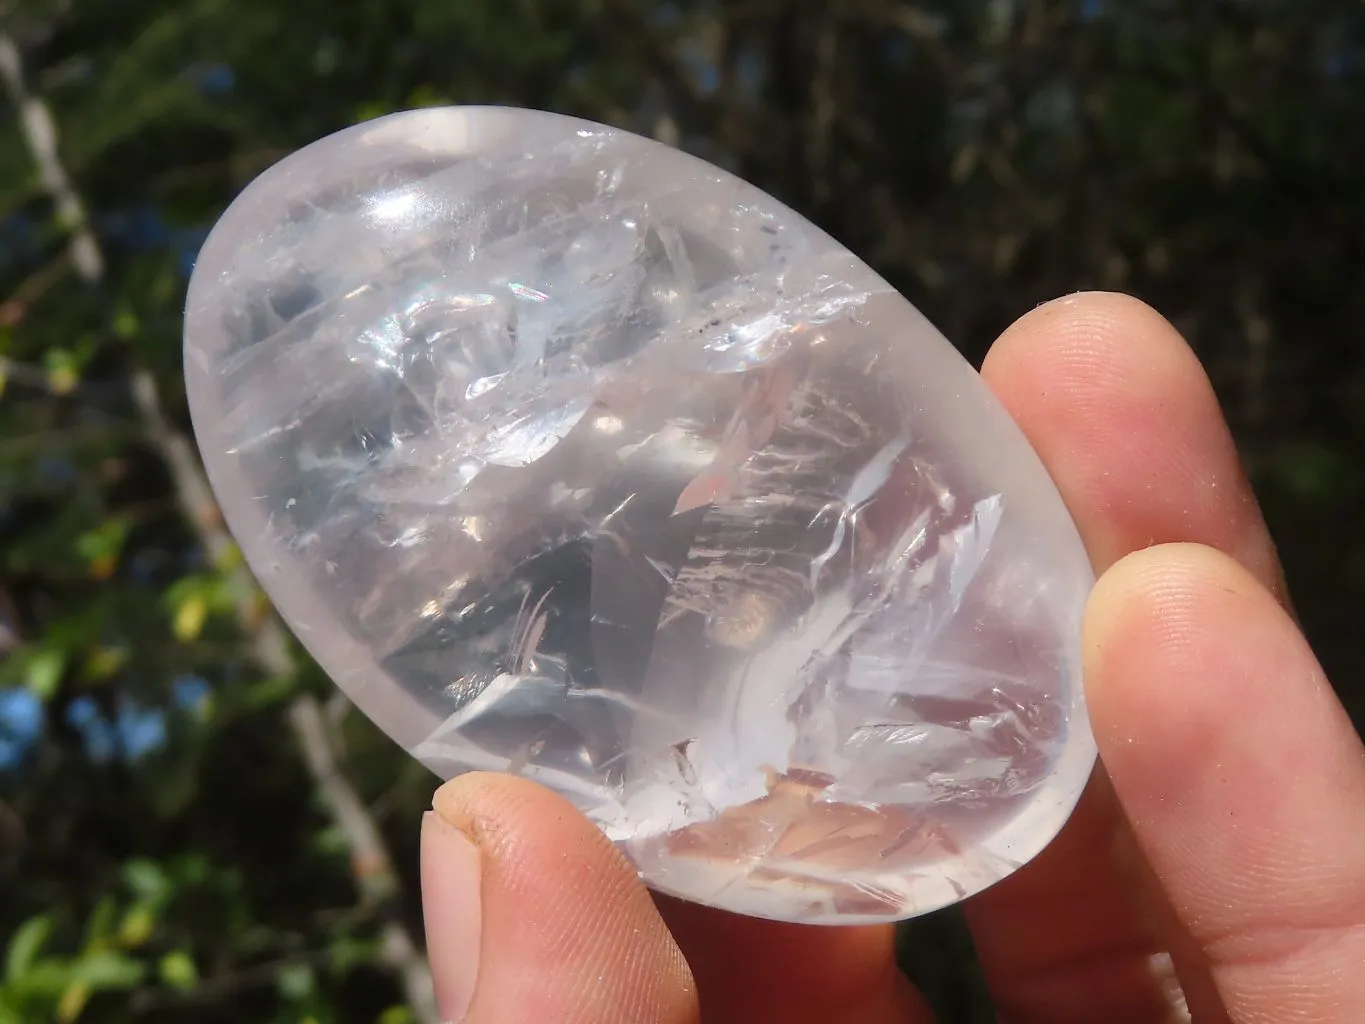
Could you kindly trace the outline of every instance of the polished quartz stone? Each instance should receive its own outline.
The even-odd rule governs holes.
[[[1044,848],[1070,813],[1095,759],[1079,684],[1079,619],[1093,577],[1075,527],[1037,456],[974,371],[906,300],[842,246],[759,190],[692,156],[628,133],[556,115],[506,108],[443,108],[389,115],[321,140],[271,167],[234,202],[205,243],[188,293],[185,366],[196,434],[228,523],[260,581],[300,639],[359,707],[440,776],[484,768],[530,776],[570,798],[630,857],[650,886],[692,900],[762,917],[829,924],[888,920],[930,911],[991,885]]]

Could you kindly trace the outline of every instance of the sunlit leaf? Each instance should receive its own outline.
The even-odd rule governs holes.
[[[115,564],[126,540],[131,525],[130,520],[125,517],[115,517],[82,534],[76,539],[75,548],[80,557],[91,563],[106,561]]]
[[[68,989],[73,973],[73,963],[65,958],[53,957],[43,957],[31,963],[24,973],[8,984],[7,988],[23,999],[38,999],[55,1001]]]
[[[10,938],[6,953],[5,977],[8,982],[19,978],[27,972],[47,941],[52,932],[53,922],[50,916],[43,915],[31,918],[23,923]]]
[[[85,673],[88,678],[97,682],[105,680],[117,673],[129,660],[130,652],[126,646],[104,646],[92,649],[88,655],[85,664]]]
[[[173,622],[173,631],[176,637],[183,642],[190,642],[198,638],[204,626],[209,610],[208,599],[202,594],[195,594],[182,602],[175,611]]]
[[[135,949],[146,943],[152,936],[156,927],[156,914],[153,907],[144,902],[133,906],[126,912],[118,930],[118,941],[124,948]]]
[[[162,866],[151,859],[135,859],[124,864],[122,871],[124,885],[141,899],[147,901],[158,901],[170,894],[171,882]]]
[[[61,1024],[69,1024],[77,1019],[83,1011],[91,994],[91,987],[87,982],[77,981],[70,984],[62,995],[58,1003],[55,1014],[57,1021]]]
[[[61,680],[66,664],[67,656],[64,651],[53,648],[46,648],[35,651],[27,661],[26,683],[29,689],[42,700],[49,700],[54,695]]]
[[[119,902],[111,895],[106,895],[96,903],[85,923],[85,947],[90,950],[105,948],[108,944],[108,939],[115,928],[119,912]]]
[[[173,988],[184,990],[192,988],[198,983],[198,972],[193,958],[184,950],[176,950],[164,955],[159,962],[158,967],[160,977],[163,983]]]
[[[305,964],[290,964],[281,968],[277,975],[277,984],[282,995],[293,1000],[301,1000],[313,992],[315,984],[315,976],[312,968]]]
[[[76,388],[80,381],[79,365],[74,353],[65,349],[51,349],[45,354],[46,370],[48,386],[55,395],[67,395]]]
[[[139,331],[140,323],[136,314],[130,307],[124,307],[119,309],[115,315],[112,326],[115,335],[121,339],[126,340],[133,338]]]
[[[83,956],[74,963],[72,974],[74,983],[87,986],[92,990],[119,989],[132,987],[141,981],[145,973],[145,968],[140,962],[120,953],[109,951],[100,951]]]
[[[220,572],[227,573],[241,567],[244,563],[244,558],[239,546],[233,542],[225,545],[215,562],[215,566]]]

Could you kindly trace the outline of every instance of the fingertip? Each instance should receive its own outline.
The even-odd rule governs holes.
[[[1240,606],[1240,610],[1229,609],[1219,621],[1263,622],[1266,616],[1280,617],[1280,610],[1259,580],[1228,554],[1200,544],[1174,543],[1153,546],[1125,555],[1100,576],[1090,596],[1085,614],[1083,658],[1089,711],[1101,745],[1171,737],[1171,729],[1197,723],[1197,716],[1172,714],[1178,710],[1192,711],[1191,693],[1181,694],[1165,690],[1175,677],[1162,668],[1197,656],[1206,638],[1211,614],[1227,606]],[[1153,715],[1165,715],[1162,732],[1153,736]]]
[[[982,368],[983,376],[1041,455],[1075,518],[1098,570],[1103,570],[1135,548],[1162,542],[1193,541],[1226,551],[1248,566],[1269,588],[1279,588],[1278,561],[1211,384],[1195,353],[1168,320],[1141,300],[1117,293],[1085,292],[1049,302],[1020,317],[993,346]]]
[[[479,846],[495,848],[501,856],[515,851],[520,836],[518,830],[520,823],[529,816],[543,816],[555,822],[571,822],[581,816],[569,803],[545,788],[525,778],[497,773],[476,771],[460,775],[442,784],[434,793],[432,799],[433,811],[451,825],[470,836]],[[615,852],[599,831],[585,828],[580,841],[597,842]]]
[[[992,346],[981,369],[985,379],[1003,386],[1008,401],[1071,404],[1076,415],[1087,415],[1089,403],[1117,393],[1145,393],[1148,379],[1166,388],[1179,383],[1181,391],[1167,396],[1172,404],[1202,396],[1210,388],[1200,362],[1173,325],[1153,307],[1130,295],[1108,292],[1079,292],[1041,304],[1018,318]]]
[[[1191,627],[1188,617],[1191,605],[1207,587],[1251,599],[1264,592],[1264,586],[1234,558],[1214,548],[1195,543],[1167,543],[1143,548],[1123,556],[1100,575],[1091,593],[1087,607],[1084,632],[1087,654],[1096,657],[1104,656],[1116,638],[1142,620],[1144,630],[1154,630],[1165,643],[1180,643]]]
[[[1343,985],[1345,965],[1360,963],[1365,937],[1359,930],[1359,908],[1365,905],[1365,750],[1302,634],[1288,613],[1254,576],[1228,556],[1196,544],[1158,546],[1126,556],[1101,577],[1092,594],[1085,625],[1084,656],[1088,704],[1101,757],[1129,823],[1181,923],[1207,963],[1232,1017],[1250,1020],[1285,1020],[1290,1006],[1319,1014],[1329,1007],[1355,1020],[1365,1008],[1365,978],[1356,973]]]
[[[442,785],[433,797],[434,816],[445,830],[468,837],[479,855],[481,919],[476,984],[467,1024],[491,1024],[509,1019],[562,1021],[567,1024],[627,1021],[654,1024],[689,1024],[696,1019],[696,992],[690,971],[637,874],[606,837],[567,800],[530,780],[492,773],[468,773]],[[442,895],[462,889],[432,876],[448,868],[450,862],[423,868],[424,904],[428,913],[452,913],[435,903]],[[442,985],[443,972],[459,980],[471,973],[467,961],[437,963],[437,957],[457,944],[437,941],[430,945],[438,994],[459,984]],[[424,837],[424,853],[437,848]]]
[[[1140,834],[1200,836],[1210,846],[1217,821],[1236,823],[1221,839],[1246,856],[1263,837],[1283,844],[1289,835],[1310,836],[1312,827],[1283,832],[1270,821],[1295,817],[1306,822],[1310,812],[1347,793],[1365,805],[1365,774],[1360,741],[1308,644],[1289,614],[1250,572],[1225,554],[1194,544],[1172,544],[1137,552],[1116,563],[1095,585],[1087,611],[1084,632],[1084,666],[1088,707],[1100,753],[1122,804]],[[1266,824],[1259,836],[1252,824]]]
[[[1068,333],[1105,333],[1117,326],[1126,333],[1143,327],[1175,334],[1174,329],[1163,315],[1148,303],[1128,293],[1100,290],[1081,290],[1041,303],[1018,318],[1002,335],[1000,341],[1010,341],[1018,334],[1029,332],[1036,324],[1051,321],[1062,321]],[[1091,327],[1090,331],[1075,331],[1087,325]]]
[[[1100,575],[1090,595],[1086,611],[1084,633],[1087,668],[1103,668],[1102,659],[1110,659],[1123,653],[1125,641],[1164,651],[1190,644],[1205,633],[1210,601],[1217,601],[1219,609],[1234,614],[1239,607],[1254,619],[1268,615],[1292,627],[1292,621],[1262,580],[1242,563],[1225,552],[1198,542],[1159,543],[1126,554]],[[1095,675],[1097,683],[1107,677]]]

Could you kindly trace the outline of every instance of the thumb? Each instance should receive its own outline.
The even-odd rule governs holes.
[[[603,835],[568,802],[533,782],[508,776],[474,772],[440,787],[422,825],[422,883],[428,950],[442,1017],[454,1024],[504,1024],[509,1021],[540,1021],[572,1024],[695,1024],[699,1019],[695,986],[685,961],[636,873]]]

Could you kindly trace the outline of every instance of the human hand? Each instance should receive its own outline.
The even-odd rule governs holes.
[[[1031,311],[996,342],[982,373],[1040,452],[1077,521],[1100,578],[1088,608],[1084,639],[1087,695],[1102,762],[1069,825],[1041,856],[964,907],[1002,1022],[1156,1024],[1182,1020],[1267,1024],[1365,1021],[1365,750],[1288,611],[1276,555],[1212,391],[1195,357],[1169,324],[1135,299],[1087,293]],[[810,927],[747,919],[649,894],[614,848],[564,800],[525,780],[476,773],[440,788],[423,826],[423,890],[430,955],[443,1015],[470,1024],[923,1024],[930,1013],[894,965],[891,927]]]

